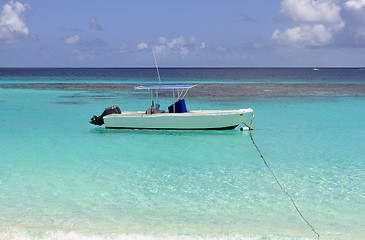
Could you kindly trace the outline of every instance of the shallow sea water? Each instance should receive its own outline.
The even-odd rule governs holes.
[[[0,108],[2,112],[0,123],[0,239],[315,239],[315,235],[299,216],[289,200],[276,184],[253,145],[248,132],[224,131],[166,131],[144,130],[108,130],[87,123],[93,114],[99,115],[106,107],[116,104],[123,110],[138,110],[149,105],[149,94],[101,92],[12,89],[0,89]],[[365,145],[364,98],[339,98],[319,97],[315,98],[237,99],[227,99],[187,98],[188,109],[231,109],[252,107],[255,111],[253,138],[278,179],[291,195],[306,218],[320,234],[322,239],[365,239],[363,227],[365,223]],[[168,102],[161,101],[161,105],[166,106]]]

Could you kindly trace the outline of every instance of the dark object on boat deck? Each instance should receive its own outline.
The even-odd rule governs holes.
[[[105,109],[101,115],[99,116],[94,115],[91,119],[90,123],[95,125],[99,125],[100,126],[104,124],[104,122],[103,117],[110,114],[121,114],[121,111],[119,107],[115,105],[110,107],[109,107]]]
[[[187,108],[185,102],[185,100],[184,99],[180,99],[180,100],[176,102],[168,107],[169,113],[185,113],[187,112]],[[175,108],[174,106],[175,104]]]

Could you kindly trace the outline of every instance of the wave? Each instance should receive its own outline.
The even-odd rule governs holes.
[[[259,235],[230,234],[210,235],[200,235],[188,234],[190,235],[178,234],[174,235],[170,234],[161,234],[157,235],[153,234],[138,234],[116,233],[100,233],[102,232],[93,233],[70,231],[71,232],[48,230],[31,230],[23,229],[19,230],[13,229],[9,229],[4,231],[0,231],[0,239],[5,240],[50,240],[72,240],[76,239],[83,240],[193,240],[231,240],[258,240],[262,239],[271,240],[311,240],[316,238],[311,238],[296,236]]]

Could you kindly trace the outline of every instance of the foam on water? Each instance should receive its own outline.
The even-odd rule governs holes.
[[[105,233],[101,232],[92,234],[83,232],[83,233],[72,231],[68,232],[62,231],[53,231],[49,230],[45,231],[33,230],[18,230],[12,229],[5,232],[0,232],[0,239],[5,240],[72,240],[76,239],[83,240],[150,240],[221,240],[263,240],[261,239],[270,240],[314,240],[314,238],[300,237],[276,236],[272,235],[262,236],[235,234],[207,235],[196,235],[192,234],[188,235],[180,234],[176,235],[166,234],[162,234],[158,235],[154,234],[147,235],[137,234],[127,234]]]

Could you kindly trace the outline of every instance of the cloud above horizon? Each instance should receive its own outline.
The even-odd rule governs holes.
[[[283,45],[310,46],[323,46],[332,42],[334,35],[341,30],[345,25],[345,20],[340,16],[341,6],[330,0],[315,1],[311,0],[282,0],[280,12],[296,25],[283,31],[276,29],[272,35],[272,39],[277,43]]]
[[[351,39],[350,39],[352,43],[353,43],[355,47],[365,47],[365,0],[350,0],[345,3],[344,11],[344,15],[345,13],[347,17],[347,23],[348,27],[346,32]]]
[[[27,20],[25,14],[26,10],[30,8],[30,6],[26,4],[12,0],[11,0],[6,4],[4,5],[1,13],[0,14],[0,42],[11,43],[15,43],[31,36],[31,34],[27,26]]]
[[[36,0],[0,0],[0,66],[146,66],[153,65],[152,48],[162,66],[312,66],[357,66],[362,64],[365,47],[365,0],[283,0],[266,2],[265,9],[257,2],[238,1],[231,5],[216,3],[210,5],[211,9],[203,14],[197,11],[187,15],[180,14],[180,5],[172,2],[165,5],[175,17],[166,22],[162,16],[156,18],[155,12],[162,11],[158,6],[153,5],[151,11],[143,12],[145,17],[138,17],[141,5],[135,2],[108,4],[96,1],[87,8],[81,3],[77,3],[70,7],[59,1],[44,5]],[[181,5],[188,8],[195,6],[204,6],[204,3],[189,1]],[[155,26],[159,26],[158,32],[150,30]]]
[[[345,3],[345,5],[346,7],[351,8],[355,10],[364,10],[365,8],[365,0],[350,0]]]
[[[95,59],[103,54],[108,51],[108,46],[109,46],[103,39],[85,40],[81,41],[81,38],[77,35],[75,35],[68,38],[65,38],[70,42],[67,44],[74,45],[78,48],[72,50],[72,53],[71,60],[75,61],[79,61],[81,62]],[[123,47],[127,47],[126,45]]]
[[[279,45],[302,47],[320,47],[327,46],[356,47],[363,47],[365,44],[365,0],[320,0],[316,1],[312,0],[282,0],[280,12],[292,23],[292,26],[284,30],[275,29],[270,38]]]
[[[141,43],[137,44],[137,49],[140,50],[147,49],[148,48],[148,44],[144,42],[139,42]]]
[[[98,31],[103,31],[103,29],[97,22],[97,18],[95,17],[93,18],[91,18],[89,22],[89,24],[90,28]]]
[[[79,43],[80,43],[81,38],[80,37],[79,35],[75,34],[75,35],[64,38],[63,43],[70,45],[75,45]]]
[[[189,37],[179,36],[169,41],[166,37],[159,37],[158,42],[157,44],[153,44],[153,48],[156,54],[161,55],[167,55],[175,57],[183,57],[200,50],[207,48],[207,44],[204,42],[202,42],[198,44],[196,38],[194,37]],[[139,50],[143,50],[149,48],[148,44],[142,42],[137,45],[137,49]]]

